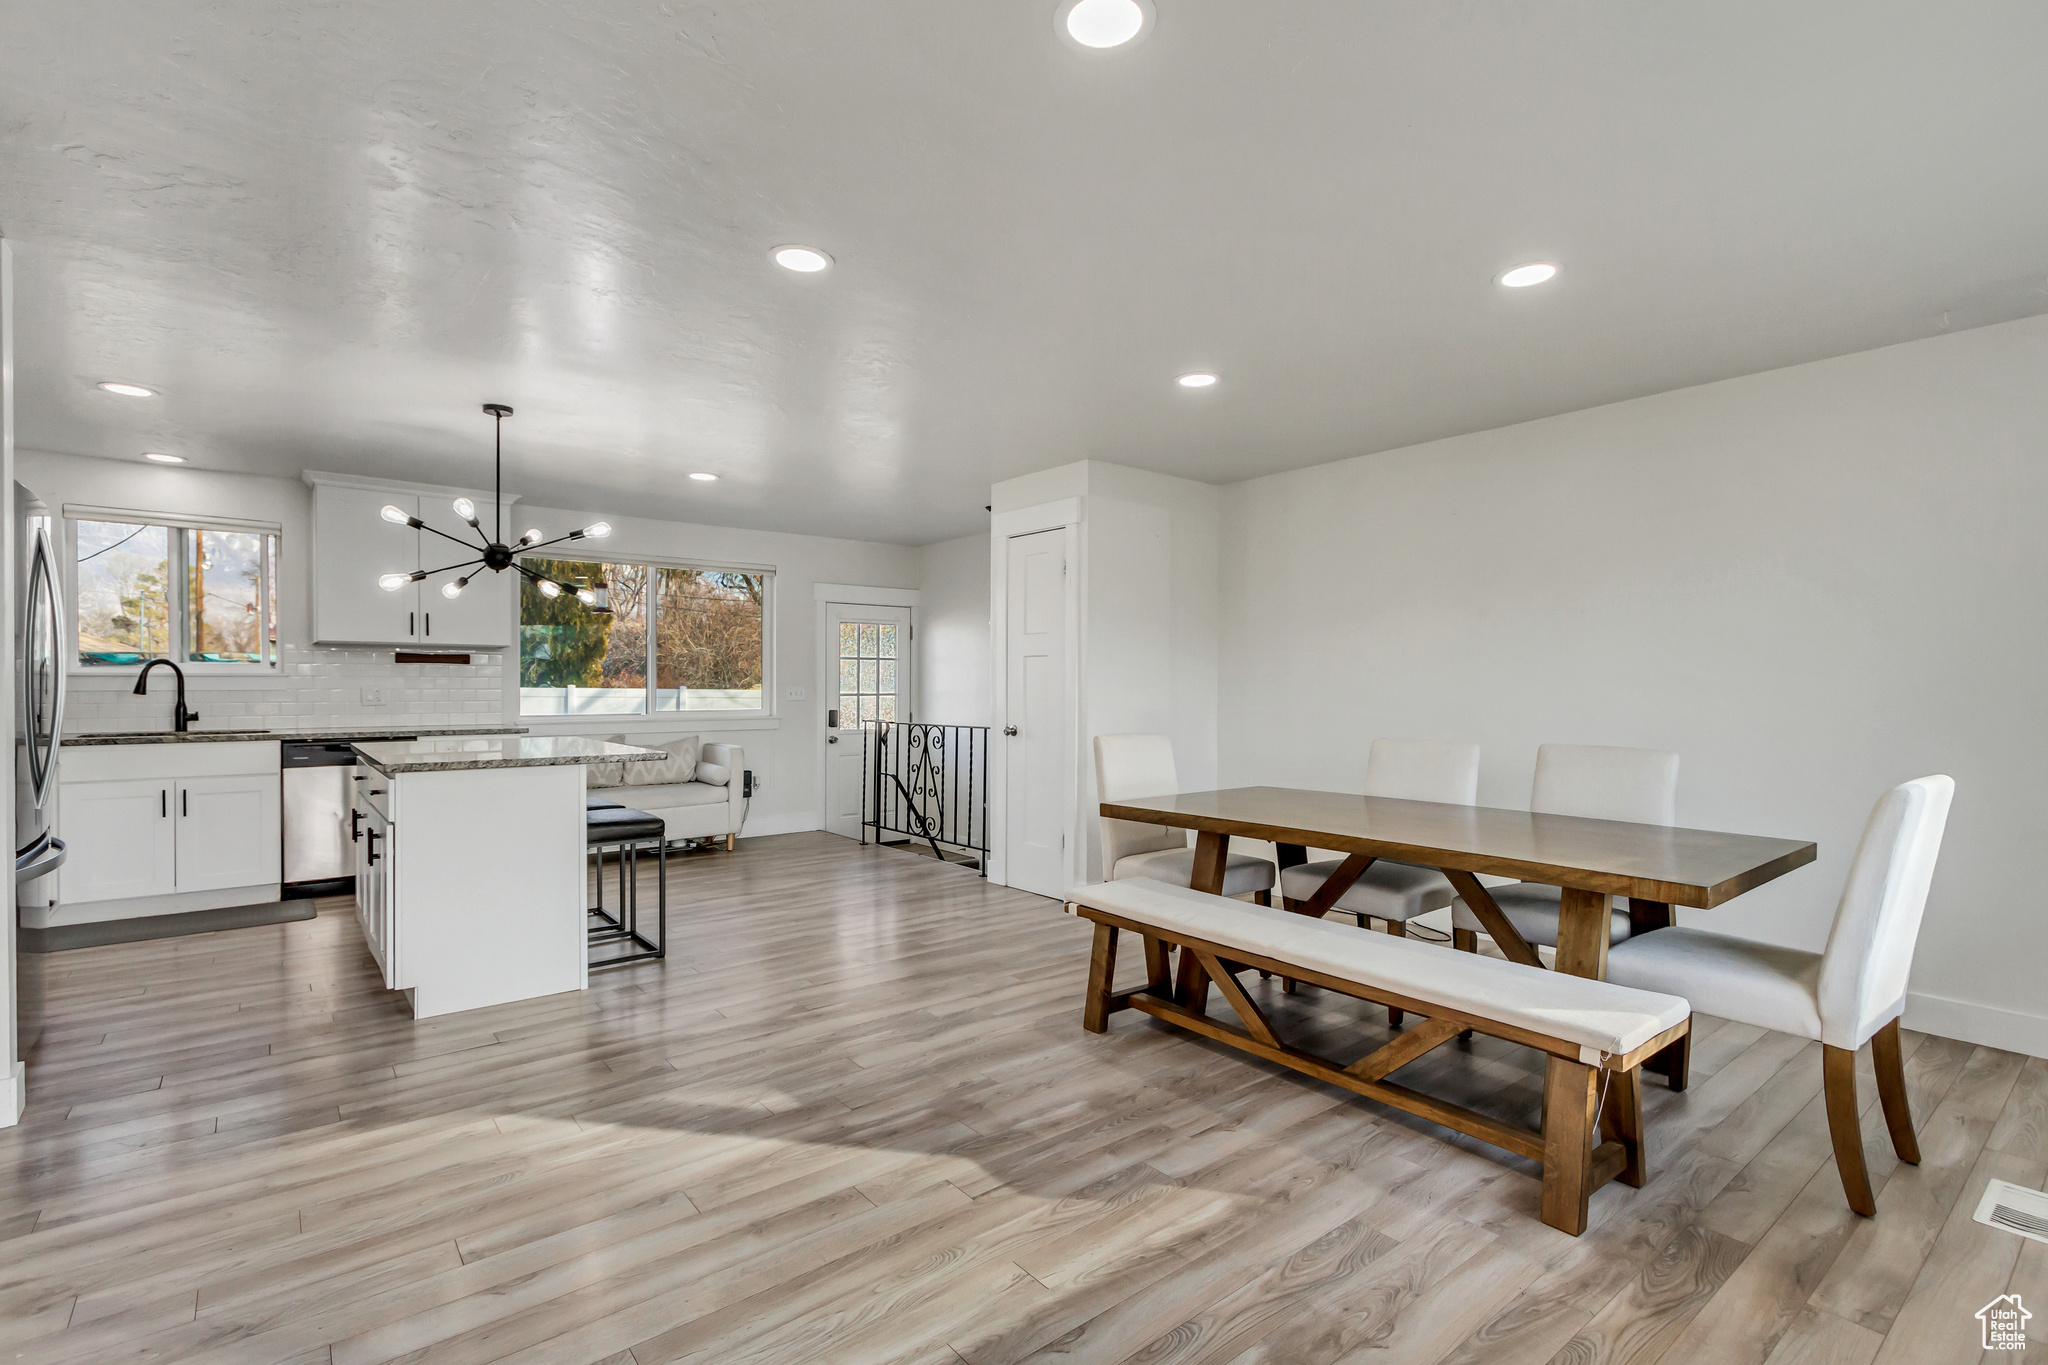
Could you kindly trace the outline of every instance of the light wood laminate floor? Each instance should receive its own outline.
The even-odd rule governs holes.
[[[32,1062],[29,1117],[0,1141],[0,1361],[813,1363],[1204,1362],[1764,1362],[1977,1361],[1976,1308],[2011,1288],[2048,1327],[2048,1247],[1978,1226],[1968,1216],[1989,1177],[2039,1186],[2048,1175],[2048,1068],[2011,1053],[1909,1034],[1907,1068],[1925,1163],[1897,1166],[1874,1111],[1864,1125],[1881,1216],[1862,1221],[1845,1208],[1830,1153],[1816,1044],[1702,1018],[1688,1093],[1649,1084],[1652,1183],[1600,1191],[1588,1235],[1573,1240],[1537,1222],[1538,1183],[1503,1154],[1123,1013],[1102,1038],[1079,1027],[1089,926],[957,868],[813,834],[757,839],[674,866],[671,960],[599,976],[584,993],[415,1023],[378,983],[347,906],[335,901],[315,921],[66,953],[27,964],[47,976],[51,1021]],[[1430,1053],[1401,1078],[1508,1116],[1532,1118],[1541,1083],[1531,1054],[1484,1039]],[[1261,983],[1262,1003],[1325,1050],[1376,1045],[1385,1015],[1353,1001]]]

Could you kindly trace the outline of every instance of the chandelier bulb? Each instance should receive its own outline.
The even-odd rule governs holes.
[[[522,537],[521,544],[528,545],[538,543],[544,536],[539,528],[534,528],[526,531]]]
[[[560,586],[552,580],[542,579],[539,583],[539,590],[543,596],[551,599],[559,597],[562,590]]]
[[[449,599],[454,599],[459,597],[468,580],[466,576],[443,584],[441,591],[443,596]]]
[[[456,498],[453,502],[453,509],[460,518],[473,524],[476,516],[476,511],[474,501],[466,496]]]
[[[413,574],[391,573],[380,577],[379,586],[386,591],[396,591],[414,581]]]
[[[587,588],[577,590],[577,597],[585,606],[594,606],[597,601],[596,593]]]
[[[599,521],[585,528],[583,534],[591,538],[602,538],[607,537],[611,534],[613,529],[609,523],[604,521]]]
[[[387,522],[402,525],[409,524],[413,519],[411,515],[395,505],[387,504],[380,509],[380,516]]]

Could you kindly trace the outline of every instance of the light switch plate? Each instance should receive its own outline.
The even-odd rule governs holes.
[[[361,688],[361,704],[367,706],[380,706],[385,704],[381,688]]]
[[[785,699],[789,701],[802,701],[806,699],[806,689],[802,687],[790,687],[786,689]]]

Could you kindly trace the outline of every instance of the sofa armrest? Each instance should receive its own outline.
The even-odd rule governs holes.
[[[742,746],[707,742],[700,746],[700,760],[727,768],[732,774],[732,786],[741,786],[741,777],[744,767],[744,751]]]

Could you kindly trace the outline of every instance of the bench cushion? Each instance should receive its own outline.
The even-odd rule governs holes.
[[[1539,969],[1405,939],[1146,880],[1128,880],[1077,888],[1068,894],[1072,902],[1158,929],[1167,937],[1188,936],[1296,965],[1367,987],[1431,1003],[1577,1045],[1584,1061],[1630,1051],[1689,1018],[1690,1005],[1679,997]]]

